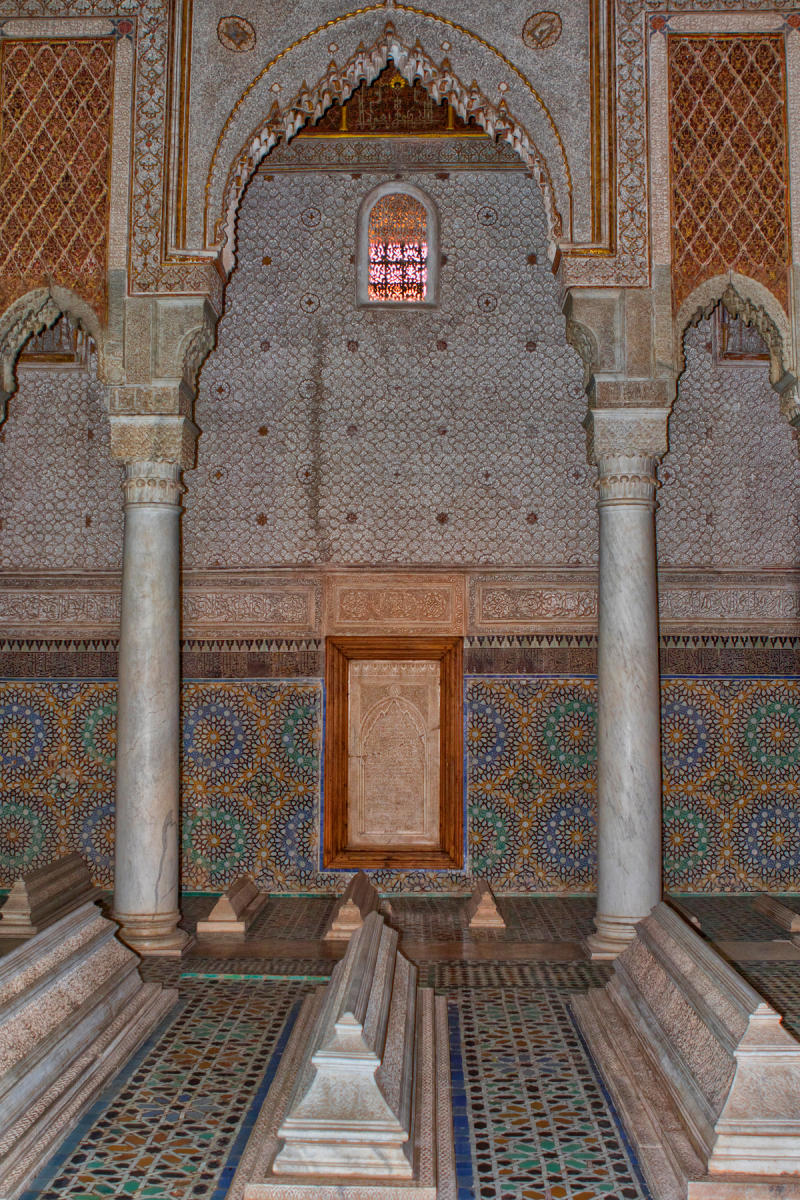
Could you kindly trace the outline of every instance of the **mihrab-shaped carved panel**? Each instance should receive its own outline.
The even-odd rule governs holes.
[[[461,867],[463,851],[462,744],[462,644],[459,638],[398,638],[328,638],[326,644],[326,717],[324,835],[324,862],[328,867]]]

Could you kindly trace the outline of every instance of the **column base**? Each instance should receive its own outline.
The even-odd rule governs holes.
[[[187,932],[176,927],[181,915],[177,910],[168,913],[146,914],[139,913],[133,914],[120,912],[115,910],[112,914],[114,920],[120,924],[118,935],[121,941],[142,957],[161,957],[180,958],[195,940]]]
[[[627,916],[621,917],[599,913],[593,918],[597,931],[584,939],[584,945],[592,960],[614,960],[633,940],[636,933],[636,925],[649,914],[644,913],[640,916]]]

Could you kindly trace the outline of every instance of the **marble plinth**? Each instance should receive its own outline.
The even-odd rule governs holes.
[[[0,959],[0,1197],[12,1200],[23,1191],[81,1114],[174,1005],[178,993],[141,980],[136,956],[115,937],[116,925],[103,917],[95,903],[86,903]]]
[[[31,872],[14,882],[6,901],[0,910],[0,938],[26,939],[32,937],[70,912],[94,898],[96,894],[87,866],[79,853],[71,853]]]
[[[466,906],[466,912],[469,919],[469,929],[504,929],[506,924],[497,907],[490,885],[482,878],[478,883]]]
[[[362,925],[365,918],[372,912],[378,909],[379,895],[376,889],[371,885],[367,876],[363,871],[359,871],[350,881],[343,895],[335,905],[324,935],[324,940],[348,940]]]
[[[752,904],[754,909],[772,920],[783,929],[795,934],[800,933],[800,914],[780,901],[775,897],[765,894],[760,894],[753,899]]]
[[[456,1200],[448,1047],[446,1001],[429,990],[416,987],[417,969],[397,951],[398,934],[373,912],[351,939],[345,958],[335,967],[329,985],[306,999],[229,1191],[228,1200],[412,1200]]]
[[[798,1200],[800,1196],[800,1043],[782,1027],[780,1016],[676,913],[661,902],[638,927],[633,943],[617,958],[609,984],[573,1001],[573,1012],[632,1138],[655,1200]]]
[[[268,894],[260,892],[250,876],[240,876],[210,911],[208,918],[197,921],[196,931],[198,936],[209,935],[227,935],[244,936],[247,930],[268,899]]]

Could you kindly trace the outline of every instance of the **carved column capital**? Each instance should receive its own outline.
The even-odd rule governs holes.
[[[111,448],[112,457],[125,463],[156,462],[176,464],[183,470],[192,468],[195,463],[195,445],[199,430],[189,418],[182,416],[152,415],[115,415],[110,416]]]
[[[122,487],[126,506],[133,504],[151,504],[179,505],[181,496],[185,489],[181,481],[181,468],[178,463],[159,461],[134,461],[126,464]]]
[[[589,461],[599,465],[602,460],[614,457],[652,457],[659,460],[668,449],[667,428],[670,412],[669,408],[641,408],[632,407],[621,409],[590,409],[584,422],[587,435],[587,449]]]
[[[598,506],[622,503],[637,503],[655,507],[655,493],[658,485],[657,476],[658,458],[650,455],[609,455],[598,460]]]

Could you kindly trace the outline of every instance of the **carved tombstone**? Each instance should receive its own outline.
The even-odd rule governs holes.
[[[781,1018],[678,914],[661,902],[638,926],[635,940],[615,961],[611,982],[573,1001],[575,1017],[630,1133],[655,1200],[797,1200],[800,1195],[800,1043],[782,1027]]]
[[[480,879],[466,906],[470,929],[506,929],[506,924],[498,909],[496,902],[490,887],[485,879]]]
[[[380,1200],[402,1196],[414,1200],[456,1200],[446,1007],[445,999],[417,986],[417,970],[397,949],[398,936],[377,913],[371,913],[351,939],[345,957],[335,966],[329,985],[306,999],[228,1194],[228,1200]]]
[[[379,903],[379,895],[364,872],[360,871],[350,881],[343,896],[338,900],[332,912],[328,926],[324,935],[324,940],[347,940],[360,928],[369,913],[377,910]]]
[[[103,916],[94,902],[77,908],[0,959],[0,1194],[4,1199],[18,1197],[92,1101],[174,1005],[178,994],[155,983],[143,983],[138,971],[138,957],[115,937],[117,925]]]
[[[268,894],[260,892],[250,876],[245,875],[238,878],[216,903],[207,918],[197,921],[196,932],[198,936],[204,936],[217,934],[243,936],[268,898]]]
[[[79,906],[94,899],[97,894],[83,858],[77,853],[70,853],[45,866],[36,869],[14,882],[0,913],[0,938],[22,939],[31,937]]]

